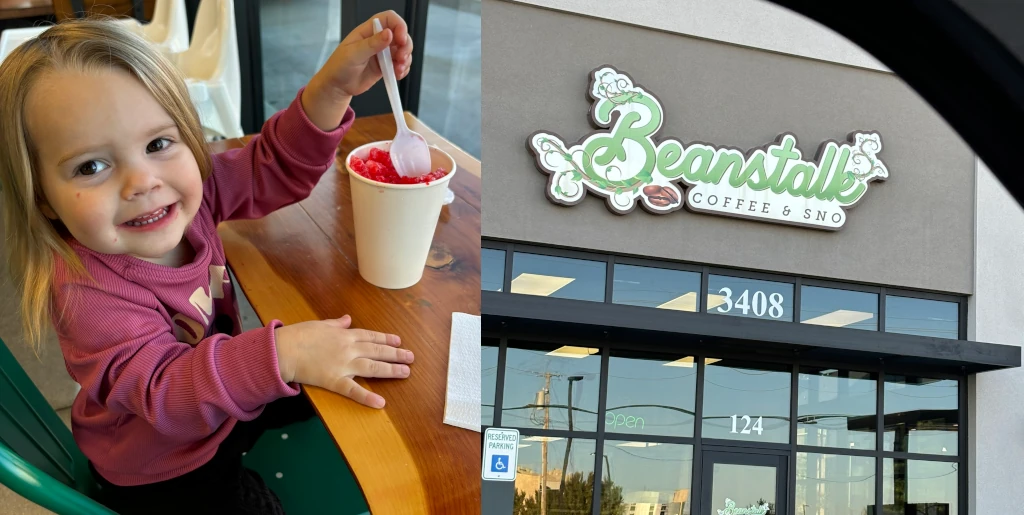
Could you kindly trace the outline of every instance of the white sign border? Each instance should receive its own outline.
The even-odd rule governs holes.
[[[631,75],[609,64],[603,64],[587,74],[591,77],[587,95],[592,104],[588,112],[588,121],[595,130],[583,135],[574,145],[566,145],[566,140],[554,132],[539,130],[530,134],[525,145],[534,156],[537,169],[550,178],[545,193],[550,202],[568,208],[582,202],[589,192],[603,198],[609,211],[617,215],[629,215],[638,205],[650,214],[661,215],[684,209],[693,213],[828,231],[839,231],[846,223],[848,210],[855,207],[867,192],[848,204],[833,205],[840,219],[823,224],[802,221],[788,216],[760,216],[698,206],[692,197],[696,193],[707,194],[708,185],[694,183],[681,177],[668,180],[666,185],[661,179],[647,186],[668,189],[673,199],[670,206],[656,206],[651,204],[646,193],[628,195],[627,207],[615,205],[616,195],[598,190],[585,180],[576,185],[580,189],[570,198],[562,199],[551,193],[560,175],[556,169],[546,166],[542,155],[543,139],[550,139],[571,151],[594,138],[611,134],[606,131],[617,125],[620,113],[613,110],[608,120],[599,119],[597,112],[600,97],[597,92],[600,73],[614,74],[625,87],[624,91],[648,97],[658,106],[660,116],[665,117],[659,98],[635,82]],[[791,138],[797,144],[796,135],[788,131],[778,134],[774,141],[747,149],[726,145],[714,145],[699,141],[691,141],[687,146],[674,137],[656,136],[662,127],[663,119],[649,138],[657,147],[669,139],[687,148],[696,144],[707,147],[715,153],[734,152],[742,156],[745,161],[760,152],[767,154],[769,149],[782,143],[784,139]],[[794,150],[799,155],[797,164],[820,165],[827,147],[834,146],[840,149],[859,144],[862,137],[874,138],[879,152],[881,151],[881,137],[877,130],[848,132],[845,141],[830,139],[821,142],[812,161],[805,160],[796,144]],[[878,159],[882,174],[873,174],[865,180],[857,180],[866,187],[870,182],[887,180],[888,168]],[[709,187],[717,189],[717,185]]]
[[[481,478],[485,481],[490,481],[511,482],[515,481],[517,474],[517,470],[519,446],[521,435],[518,429],[511,428],[491,427],[485,431],[483,436]],[[487,451],[487,435],[492,432],[513,432],[516,436],[516,449],[510,454],[515,457],[510,460],[509,466],[512,474],[512,478],[499,478],[487,477],[489,465],[489,455]]]

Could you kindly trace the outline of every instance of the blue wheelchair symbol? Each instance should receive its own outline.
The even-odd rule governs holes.
[[[509,455],[492,455],[491,470],[493,472],[503,473],[508,471]]]

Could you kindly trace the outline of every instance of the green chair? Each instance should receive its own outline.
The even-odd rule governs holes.
[[[92,499],[98,488],[88,469],[87,461],[73,440],[71,433],[29,378],[4,343],[0,339],[0,483],[29,500],[60,515],[114,515],[111,511]],[[278,495],[288,513],[293,515],[318,514],[357,515],[369,513],[365,501],[345,462],[319,419],[315,418],[280,429],[266,432],[243,460],[246,466],[258,472]]]

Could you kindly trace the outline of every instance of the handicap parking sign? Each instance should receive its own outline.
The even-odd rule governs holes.
[[[508,471],[509,455],[500,455],[496,454],[492,455],[491,466],[491,472],[503,473]]]
[[[519,441],[519,430],[493,427],[486,430],[484,435],[482,463],[482,479],[492,481],[514,481],[516,477]]]

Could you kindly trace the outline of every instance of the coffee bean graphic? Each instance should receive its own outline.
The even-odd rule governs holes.
[[[659,207],[666,207],[677,204],[679,200],[678,196],[675,191],[670,188],[656,185],[650,185],[643,188],[643,193],[648,199],[651,205]]]

